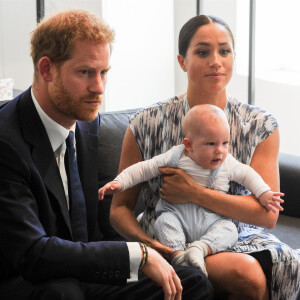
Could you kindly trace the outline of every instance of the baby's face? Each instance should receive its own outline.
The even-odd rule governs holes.
[[[220,122],[216,122],[218,123],[213,126],[207,127],[201,134],[193,138],[192,143],[192,147],[193,151],[189,155],[195,162],[203,168],[208,169],[215,169],[223,163],[226,158],[228,153],[229,133],[229,128]]]

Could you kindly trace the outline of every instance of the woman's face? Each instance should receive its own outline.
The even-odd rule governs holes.
[[[211,93],[218,93],[224,91],[232,75],[234,56],[232,43],[232,39],[226,29],[221,25],[217,23],[211,23],[200,27],[195,33],[190,42],[185,59],[180,55],[178,56],[178,60],[183,70],[187,71],[189,84],[196,87],[199,87],[202,92]]]

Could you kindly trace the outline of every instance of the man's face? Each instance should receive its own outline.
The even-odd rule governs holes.
[[[95,119],[102,101],[102,97],[105,88],[107,73],[109,69],[110,55],[110,48],[108,43],[98,44],[88,41],[78,40],[75,43],[73,52],[71,58],[63,63],[61,66],[54,66],[52,80],[51,84],[49,84],[49,95],[52,108],[52,113],[51,117],[60,124],[65,127],[71,127],[77,120],[86,121],[90,121]]]

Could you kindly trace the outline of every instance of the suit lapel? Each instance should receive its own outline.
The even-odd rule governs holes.
[[[40,174],[49,193],[51,193],[58,202],[67,226],[71,235],[71,227],[69,214],[67,206],[66,199],[61,178],[54,154],[47,134],[42,122],[36,110],[30,95],[30,88],[21,98],[19,102],[19,109],[20,126],[24,136],[24,138],[32,147],[32,157],[36,167]]]

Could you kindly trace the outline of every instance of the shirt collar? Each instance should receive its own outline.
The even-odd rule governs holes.
[[[64,143],[69,134],[69,130],[59,124],[50,118],[42,109],[34,95],[32,88],[31,89],[31,94],[33,101],[34,104],[40,117],[45,128],[51,144],[53,151],[54,152]],[[71,129],[74,133],[75,131],[75,124],[74,124]]]

